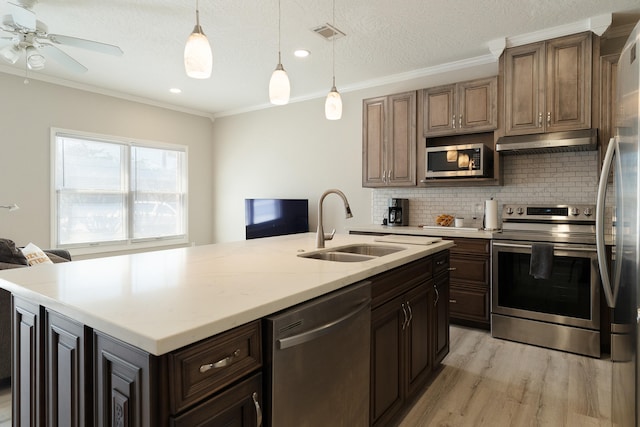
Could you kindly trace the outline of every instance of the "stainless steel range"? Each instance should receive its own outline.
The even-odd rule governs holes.
[[[600,288],[595,237],[595,205],[504,205],[502,211],[502,232],[494,235],[492,247],[492,336],[600,358]]]

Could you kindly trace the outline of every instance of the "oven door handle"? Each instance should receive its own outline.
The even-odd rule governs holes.
[[[574,252],[596,252],[596,248],[591,248],[560,246],[554,246],[554,250],[566,250]],[[532,249],[531,245],[516,244],[508,243],[493,242],[493,246],[502,247],[518,248],[527,249]]]
[[[596,245],[598,257],[598,262],[602,286],[609,307],[614,308],[617,297],[617,290],[619,283],[619,261],[617,256],[615,263],[615,273],[613,277],[613,288],[608,270],[606,255],[606,248],[604,238],[604,214],[606,193],[608,185],[608,179],[613,162],[614,156],[619,159],[616,155],[619,149],[617,138],[613,137],[609,142],[603,163],[598,186],[596,205]],[[619,163],[616,168],[616,175],[621,173]]]

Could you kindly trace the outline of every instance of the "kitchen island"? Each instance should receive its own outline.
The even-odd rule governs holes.
[[[91,393],[91,376],[96,381],[94,400],[98,403],[85,405],[82,417],[87,420],[112,420],[129,420],[125,425],[167,425],[167,415],[179,412],[194,404],[188,386],[192,372],[174,375],[159,374],[174,369],[177,373],[192,358],[198,358],[198,350],[183,355],[185,347],[219,336],[246,342],[237,354],[242,356],[249,372],[261,363],[260,354],[260,318],[446,250],[454,243],[443,241],[422,245],[383,244],[403,247],[401,251],[361,262],[332,262],[297,256],[315,251],[315,233],[303,234],[80,261],[5,271],[0,274],[0,286],[14,295],[14,355],[18,355],[20,378],[14,379],[14,395],[22,406],[17,415],[33,419],[60,418],[65,407],[76,408],[72,395],[68,402],[61,398],[77,383],[81,386],[70,394],[81,396]],[[354,243],[374,243],[374,236],[339,235],[327,243],[327,250]],[[71,371],[57,370],[55,379],[47,365],[64,367],[65,359],[93,362],[73,364]],[[160,395],[158,390],[184,389],[185,393],[177,398]],[[156,407],[148,402],[171,407],[165,413],[154,413]],[[206,391],[205,398],[223,387]],[[55,396],[57,402],[47,402]]]

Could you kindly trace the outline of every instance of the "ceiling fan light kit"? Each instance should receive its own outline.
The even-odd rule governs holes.
[[[211,47],[208,40],[201,27],[199,21],[199,13],[198,2],[196,2],[196,24],[186,43],[184,51],[184,61],[185,71],[188,77],[199,79],[206,79],[211,76],[213,61]]]
[[[289,102],[290,94],[290,84],[288,76],[281,62],[281,50],[280,46],[281,34],[281,15],[280,0],[278,0],[278,63],[271,77],[269,85],[269,92],[270,102],[275,105],[284,105]]]
[[[16,44],[12,44],[5,47],[0,50],[0,56],[4,60],[11,64],[15,64],[20,57],[21,51]]]
[[[44,52],[61,65],[72,71],[82,73],[88,69],[55,45],[64,45],[77,47],[118,56],[124,55],[122,50],[117,46],[80,38],[48,33],[48,26],[36,19],[35,13],[30,9],[37,2],[33,0],[19,0],[20,5],[8,2],[10,13],[3,16],[0,30],[11,34],[11,45],[5,47],[0,50],[0,58],[14,65],[24,51],[26,59],[26,66],[31,70],[39,70],[44,68],[47,61]]]

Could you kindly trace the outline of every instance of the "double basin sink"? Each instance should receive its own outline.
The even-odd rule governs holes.
[[[387,245],[365,244],[354,244],[345,246],[333,248],[309,253],[299,254],[299,257],[338,262],[362,262],[398,252],[406,248]]]

